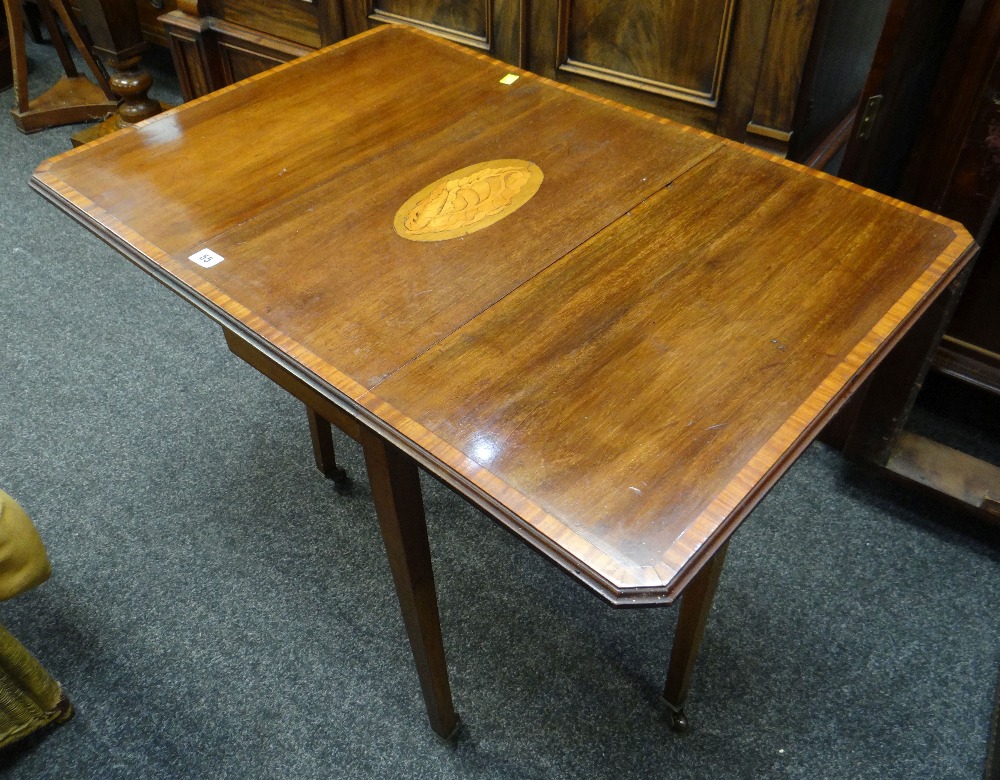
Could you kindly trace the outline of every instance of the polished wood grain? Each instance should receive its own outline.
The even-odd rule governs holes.
[[[800,175],[786,167],[728,146],[517,291],[395,374],[374,390],[373,409],[387,403],[525,498],[512,498],[514,512],[530,495],[533,511],[543,510],[551,541],[594,560],[595,573],[613,576],[607,587],[623,593],[641,586],[668,589],[685,559],[723,529],[717,524],[750,498],[757,480],[745,477],[778,468],[785,448],[814,424],[814,418],[837,395],[825,389],[848,359],[867,360],[879,340],[869,335],[888,309],[916,283],[925,284],[913,256],[955,252],[955,227],[925,219],[827,180]],[[780,229],[802,209],[811,214],[792,234]],[[715,502],[726,495],[721,518]],[[617,562],[610,572],[605,555]]]
[[[670,601],[771,484],[861,376],[953,274],[971,241],[960,227],[820,175],[558,88],[527,74],[509,87],[499,83],[507,67],[412,32],[385,28],[139,127],[127,136],[54,161],[37,172],[35,180],[166,275],[309,371],[420,452],[419,458],[612,601]],[[392,229],[394,212],[417,187],[496,150],[537,163],[547,176],[536,197],[506,220],[461,240],[422,244],[401,240]],[[352,99],[318,112],[312,96],[333,79]],[[272,127],[273,139],[245,153],[235,140],[247,125]],[[210,270],[199,269],[185,258],[206,245],[228,259]],[[405,41],[407,70],[393,62]]]
[[[322,45],[321,33],[317,18],[318,4],[307,0],[211,0],[209,11],[214,17],[235,25],[249,26],[261,32],[305,46],[316,48]]]
[[[444,31],[452,31],[474,36],[484,41],[488,39],[493,4],[491,0],[370,0],[370,14],[376,20],[416,21],[435,26]]]
[[[320,465],[328,455],[324,420],[362,441],[376,505],[432,724],[441,735],[455,726],[438,624],[415,463],[438,477],[611,604],[669,604],[694,582],[675,644],[667,695],[682,703],[727,541],[732,533],[823,425],[958,274],[975,245],[958,224],[776,158],[567,88],[416,31],[386,26],[220,91],[40,166],[31,185],[222,326],[231,349],[310,406]],[[476,163],[523,159],[545,173],[538,192],[506,217],[474,233],[434,242],[407,241],[394,228],[396,213],[415,193]],[[208,269],[188,260],[207,248],[225,259]],[[336,84],[339,100],[322,100]]]
[[[417,468],[411,459],[372,431],[366,430],[361,433],[367,469],[378,518],[406,629],[414,655],[418,676],[432,728],[441,738],[450,739],[460,723],[453,706],[441,634],[434,580]]]
[[[816,0],[796,0],[796,2],[774,2],[758,84],[758,95],[747,130],[756,136],[787,144],[791,137],[793,113],[817,13],[820,3]],[[858,84],[863,80],[863,73]]]
[[[524,23],[528,0],[342,0],[346,35],[354,35],[381,24],[401,24],[414,27],[487,53],[497,58],[522,67],[527,67],[527,30]]]
[[[67,158],[55,164],[61,181],[73,188],[85,188],[93,204],[170,256],[168,268],[190,274],[189,254],[207,246],[228,259],[200,277],[272,324],[283,336],[307,345],[319,357],[367,389],[605,227],[627,207],[640,202],[714,150],[720,141],[659,121],[651,121],[566,90],[540,89],[538,78],[525,76],[510,86],[499,83],[510,69],[393,27],[370,37],[367,46],[344,46],[214,99],[211,107],[194,104],[165,123],[152,123],[114,147],[96,147],[86,161]],[[470,163],[493,158],[499,148],[508,156],[533,162],[545,172],[545,182],[530,202],[493,227],[456,241],[421,245],[400,239],[393,229],[394,213],[417,189]],[[249,156],[240,144],[220,146],[220,137],[241,135],[248,123],[294,141],[259,144]],[[313,117],[332,78],[353,98]],[[391,56],[401,38],[410,38],[410,68],[403,72]],[[437,94],[434,111],[425,109],[428,90]],[[369,227],[354,230],[360,213]],[[149,199],[159,204],[157,213],[149,210]],[[223,167],[226,177],[210,175]]]
[[[586,0],[322,0],[314,4],[296,0],[267,3],[256,0],[187,0],[164,19],[185,97],[191,98],[297,56],[293,47],[314,47],[316,36],[324,45],[382,24],[408,25],[493,55],[499,59],[616,100],[736,139],[772,148],[783,154],[794,150],[797,160],[805,160],[822,140],[810,118],[824,120],[823,134],[850,112],[865,77],[855,64],[870,59],[869,40],[879,25],[882,0],[865,5],[862,13],[833,0],[740,0],[630,0],[626,3]],[[817,8],[836,10],[822,15],[817,25]],[[315,8],[315,20],[305,10]]]
[[[11,85],[13,89],[15,106],[10,110],[16,125],[22,132],[29,133],[55,126],[76,123],[105,117],[116,109],[117,104],[103,74],[81,36],[78,24],[63,0],[39,0],[36,8],[49,31],[50,39],[56,50],[65,73],[56,83],[34,98],[30,96],[28,85],[28,62],[24,38],[25,26],[24,9],[20,0],[3,0],[5,26],[7,33],[6,48],[9,54]],[[79,74],[61,30],[65,29],[96,83]]]
[[[668,96],[716,105],[731,32],[734,0],[632,0],[627,9],[598,0],[559,0],[561,27],[559,41],[561,69],[624,85],[663,93]]]

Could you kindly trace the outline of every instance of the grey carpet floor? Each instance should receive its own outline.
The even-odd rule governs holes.
[[[669,731],[656,705],[676,616],[673,610],[613,610],[522,546],[487,518],[429,479],[424,484],[453,689],[466,731],[456,745],[439,744],[427,726],[357,447],[339,438],[341,459],[355,480],[352,491],[341,495],[313,469],[305,414],[296,402],[227,353],[219,329],[33,193],[26,184],[34,165],[69,147],[70,127],[24,137],[0,114],[0,484],[31,512],[50,550],[54,573],[48,584],[0,607],[0,618],[61,681],[77,707],[76,718],[43,738],[0,756],[0,766],[10,778],[759,778],[982,778],[1000,651],[1000,572],[996,540],[955,513],[890,485],[820,444],[812,447],[735,536],[689,699],[692,732],[680,738]],[[973,444],[985,457],[1000,458],[1000,438],[931,410],[922,424]],[[50,49],[31,47],[35,89],[54,81],[56,62]],[[159,96],[170,100],[173,85],[161,75]]]

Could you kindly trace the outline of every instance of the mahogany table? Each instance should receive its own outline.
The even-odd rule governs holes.
[[[419,32],[385,26],[217,92],[42,164],[31,182],[39,192],[221,325],[232,350],[307,404],[319,467],[339,479],[329,431],[331,421],[363,445],[373,496],[432,727],[445,737],[457,726],[446,670],[417,467],[427,470],[613,605],[668,605],[684,594],[664,695],[677,728],[686,724],[682,709],[729,536],[880,360],[956,276],[975,248],[958,224],[713,136],[575,91]]]

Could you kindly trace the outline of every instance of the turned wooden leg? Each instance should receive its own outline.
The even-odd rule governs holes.
[[[93,42],[93,51],[102,58],[111,72],[108,80],[112,91],[122,98],[115,121],[117,128],[125,127],[160,113],[162,109],[159,102],[148,97],[148,92],[152,84],[152,77],[141,63],[141,55],[149,47],[143,37],[135,0],[76,0]]]
[[[314,454],[317,469],[327,477],[335,482],[338,487],[346,487],[349,483],[349,479],[345,470],[337,465],[334,446],[331,423],[321,416],[312,408],[306,405]]]
[[[108,57],[106,61],[110,69],[109,84],[113,92],[122,98],[117,114],[116,123],[120,129],[161,113],[162,108],[159,102],[149,97],[148,92],[153,82],[150,72],[143,67],[139,55],[130,58],[117,59]]]
[[[442,639],[430,553],[417,467],[413,460],[375,433],[364,429],[361,437],[377,515],[401,610],[414,658],[421,687],[432,729],[443,739],[450,739],[456,732],[459,720],[453,706]]]
[[[728,548],[728,540],[689,583],[683,592],[667,677],[663,697],[670,712],[671,727],[678,732],[687,731],[688,721],[683,708],[690,686],[696,661]]]

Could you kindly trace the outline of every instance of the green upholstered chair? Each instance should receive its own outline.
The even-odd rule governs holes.
[[[50,724],[63,722],[72,716],[72,706],[57,683],[23,645],[0,625],[0,749]],[[0,600],[7,600],[47,580],[51,570],[44,546],[30,519],[21,507],[5,492],[0,491]]]

